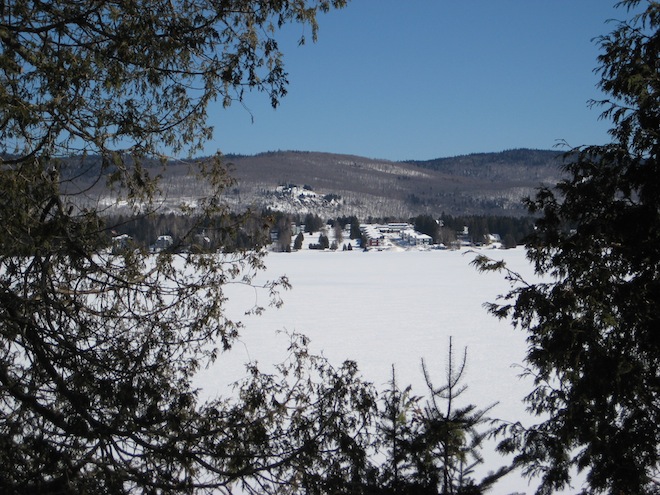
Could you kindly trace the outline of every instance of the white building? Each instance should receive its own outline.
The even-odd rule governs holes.
[[[412,229],[407,229],[401,232],[401,237],[403,241],[415,246],[420,245],[430,245],[432,242],[432,237],[426,234],[420,233]]]

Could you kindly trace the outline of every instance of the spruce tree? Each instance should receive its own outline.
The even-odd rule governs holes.
[[[419,439],[423,447],[419,452],[417,473],[427,482],[436,483],[439,495],[481,494],[490,489],[495,482],[510,471],[511,467],[501,467],[479,481],[475,477],[474,468],[484,462],[481,453],[484,442],[494,430],[490,424],[492,419],[487,416],[496,404],[480,409],[474,404],[460,404],[461,395],[466,391],[467,386],[464,382],[467,359],[467,349],[465,349],[461,361],[457,363],[454,359],[453,340],[450,336],[445,378],[441,386],[437,387],[433,384],[425,363],[421,363],[429,397],[418,415],[422,433]]]
[[[496,404],[480,409],[475,404],[461,404],[461,396],[468,387],[464,382],[467,359],[467,349],[465,349],[461,361],[457,363],[454,356],[453,339],[449,338],[445,378],[439,388],[434,385],[424,361],[422,367],[427,393],[423,396],[413,395],[411,386],[400,390],[393,370],[389,388],[385,393],[378,419],[378,445],[384,449],[385,460],[380,469],[379,484],[381,491],[376,493],[391,494],[476,495],[484,493],[498,480],[511,471],[511,467],[501,467],[479,481],[475,478],[474,468],[483,462],[481,451],[484,441],[494,430],[487,415]]]
[[[319,249],[324,250],[324,249],[328,249],[330,246],[329,238],[328,237],[325,233],[321,233],[319,236],[318,243]]]
[[[296,250],[300,250],[302,247],[304,239],[304,236],[302,232],[299,232],[294,241],[294,249]]]
[[[412,395],[412,387],[408,386],[403,389],[399,387],[396,377],[396,373],[393,366],[391,380],[382,400],[382,408],[379,412],[377,423],[378,445],[384,450],[385,461],[380,470],[379,484],[383,492],[395,494],[401,494],[413,491],[435,491],[436,487],[435,483],[420,485],[413,460],[416,456],[415,445],[419,443],[415,440],[421,436],[420,424],[415,417],[415,412],[419,407],[420,397]]]
[[[543,187],[528,203],[531,211],[541,216],[527,246],[527,255],[543,282],[527,284],[515,273],[507,273],[517,284],[504,304],[491,305],[492,312],[500,317],[511,316],[514,323],[526,332],[528,344],[527,365],[536,387],[526,399],[530,410],[542,419],[538,424],[528,429],[518,424],[505,426],[502,431],[506,436],[501,449],[514,453],[527,474],[541,476],[540,494],[567,487],[573,468],[586,474],[585,493],[638,494],[660,493],[660,240],[660,4],[654,1],[626,0],[619,3],[629,14],[630,20],[618,23],[611,33],[600,38],[600,87],[610,98],[594,103],[604,106],[603,118],[612,119],[611,144],[576,148],[567,153],[565,164],[566,178],[553,189]],[[480,259],[481,268],[501,269],[504,265]]]

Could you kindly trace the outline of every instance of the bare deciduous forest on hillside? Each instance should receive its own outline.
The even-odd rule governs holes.
[[[255,156],[225,156],[223,160],[235,181],[224,193],[223,198],[235,209],[279,209],[292,214],[314,213],[330,218],[345,215],[379,218],[389,217],[406,218],[420,214],[439,216],[443,213],[453,215],[522,216],[528,214],[522,200],[533,193],[537,187],[556,183],[562,177],[563,153],[558,151],[513,150],[497,153],[488,153],[445,158],[423,162],[396,162],[325,153],[289,151],[263,153]],[[205,185],[191,173],[191,162],[169,162],[165,168],[158,162],[144,164],[153,176],[161,176],[161,187],[164,193],[161,208],[177,211],[181,204],[189,203],[205,193]],[[100,161],[91,157],[69,159],[66,164],[67,174],[75,179],[75,187],[86,191],[91,185],[89,201],[95,200],[95,196],[107,197],[107,203],[112,205],[112,199],[101,183],[92,183]],[[331,204],[314,203],[310,204],[278,203],[275,196],[278,186],[291,184],[309,188],[322,197],[332,195],[342,200]]]

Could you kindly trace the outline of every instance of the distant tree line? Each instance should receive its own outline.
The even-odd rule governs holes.
[[[479,153],[421,161],[410,160],[405,163],[412,163],[422,168],[443,171],[451,171],[458,170],[467,176],[475,176],[484,175],[492,167],[496,167],[500,164],[517,164],[527,167],[542,167],[551,164],[559,165],[562,155],[562,151],[528,149],[524,148],[507,150],[497,153]]]
[[[468,228],[468,234],[472,243],[479,243],[484,242],[484,236],[488,234],[499,234],[505,247],[513,247],[524,243],[525,239],[533,232],[534,228],[535,218],[531,216],[513,217],[481,215],[457,216],[447,215],[443,214],[441,218],[444,227],[456,232],[461,231],[466,227]]]
[[[186,249],[230,252],[236,250],[260,248],[274,241],[282,251],[291,251],[292,241],[295,249],[300,249],[304,238],[293,231],[294,224],[303,228],[304,233],[320,232],[326,229],[334,229],[336,243],[342,242],[346,230],[350,239],[361,239],[360,220],[357,216],[343,216],[332,219],[324,219],[315,213],[293,214],[267,209],[262,211],[241,214],[227,213],[204,219],[172,213],[155,214],[140,216],[117,215],[108,217],[106,224],[114,226],[111,235],[127,234],[137,247],[150,247],[160,235],[172,236],[174,249]],[[431,236],[434,244],[450,245],[457,241],[467,226],[467,240],[475,244],[485,243],[487,234],[499,234],[504,247],[509,248],[522,244],[527,236],[533,232],[534,217],[510,217],[479,215],[457,216],[443,214],[438,219],[428,214],[406,219],[418,232]],[[386,223],[403,221],[394,217],[376,218],[368,217],[364,223]],[[328,243],[325,237],[316,244],[323,246]],[[270,236],[272,230],[275,240]]]
[[[511,248],[524,243],[525,238],[533,232],[534,224],[534,218],[530,216],[522,217],[508,217],[483,215],[455,216],[443,214],[440,218],[436,219],[430,215],[420,215],[410,220],[410,222],[418,232],[426,234],[432,237],[435,244],[443,243],[448,245],[458,240],[458,236],[467,229],[467,240],[475,244],[486,243],[488,234],[498,234],[505,248]]]
[[[275,218],[260,214],[245,213],[241,214],[227,213],[205,218],[170,213],[165,214],[137,215],[121,215],[105,217],[105,224],[112,226],[107,232],[109,238],[121,235],[129,235],[131,245],[141,248],[148,248],[153,245],[160,235],[172,236],[172,250],[213,251],[231,252],[262,247],[270,242],[269,234]]]

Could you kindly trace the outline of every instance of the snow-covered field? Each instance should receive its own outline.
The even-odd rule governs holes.
[[[508,291],[509,285],[502,274],[478,272],[470,263],[478,252],[507,262],[510,268],[532,279],[534,274],[522,248],[512,250],[450,251],[322,251],[304,250],[292,253],[271,254],[266,258],[267,271],[262,277],[273,279],[285,273],[294,287],[283,294],[284,304],[280,309],[269,308],[263,315],[241,318],[246,326],[239,341],[231,352],[221,356],[211,368],[199,373],[198,382],[207,395],[228,394],[227,386],[244,374],[243,362],[255,359],[264,366],[281,361],[285,354],[288,336],[276,333],[281,330],[303,333],[310,338],[312,351],[323,354],[336,364],[346,359],[356,360],[365,378],[383,391],[395,365],[400,385],[411,384],[420,395],[425,392],[420,360],[424,359],[436,383],[443,383],[449,338],[453,337],[456,359],[460,359],[464,347],[468,348],[468,364],[464,383],[468,385],[463,404],[473,403],[482,408],[499,401],[490,415],[501,419],[531,421],[521,400],[531,389],[531,382],[520,377],[526,346],[524,334],[506,322],[498,321],[487,313],[483,304]],[[266,296],[246,287],[230,287],[228,311],[239,317],[259,299],[264,304]],[[533,493],[526,480],[514,473],[501,481],[492,493]],[[495,453],[487,456],[486,471],[504,464]]]

